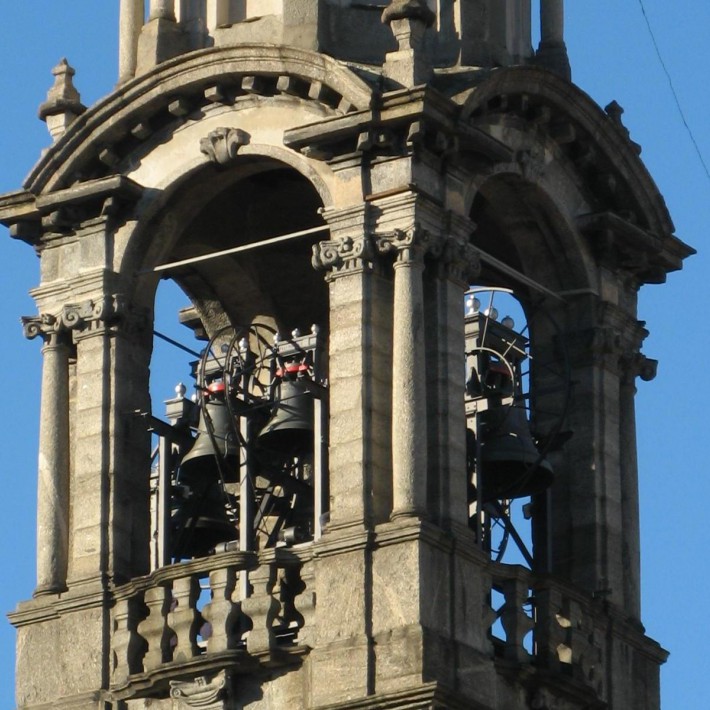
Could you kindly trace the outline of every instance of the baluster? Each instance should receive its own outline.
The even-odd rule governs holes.
[[[567,664],[570,653],[568,631],[570,623],[563,611],[563,603],[561,591],[556,588],[549,586],[538,590],[535,594],[536,612],[535,638],[537,658],[540,665],[555,673],[559,673],[561,664]]]
[[[236,587],[237,579],[236,569],[232,566],[211,571],[209,576],[212,599],[203,609],[202,615],[211,627],[211,634],[207,641],[207,653],[216,653],[239,647],[244,628],[240,628],[241,609],[239,604],[233,602],[232,597]]]
[[[143,671],[142,660],[148,645],[144,639],[137,633],[139,622],[143,617],[143,606],[139,596],[118,600],[114,612],[114,631],[112,639],[113,661],[113,672],[112,681],[114,685],[124,684],[130,675]]]
[[[316,600],[315,591],[315,579],[314,566],[312,561],[307,561],[300,570],[301,590],[296,598],[296,610],[301,620],[299,627],[297,642],[301,645],[313,647],[315,643],[315,632],[314,625]]]
[[[530,660],[530,655],[523,645],[525,636],[534,626],[533,620],[525,613],[523,606],[529,595],[527,580],[515,578],[505,580],[502,585],[505,602],[501,615],[501,623],[506,634],[505,651],[505,658],[509,660],[522,663]]]
[[[569,630],[569,644],[571,648],[571,659],[573,676],[587,684],[592,685],[600,693],[603,679],[601,660],[601,648],[597,641],[592,616],[575,599],[567,599],[567,606],[570,625]]]
[[[183,662],[200,654],[200,649],[197,643],[197,636],[203,620],[197,609],[197,604],[200,594],[199,580],[195,577],[189,576],[173,580],[173,601],[168,617],[168,624],[176,636],[176,642],[173,651],[173,662]]]
[[[243,611],[251,621],[252,628],[247,635],[247,649],[249,653],[258,653],[268,651],[276,646],[274,624],[281,610],[281,604],[272,593],[275,585],[276,566],[271,564],[263,564],[249,576],[253,589],[252,597],[243,600],[241,606]]]
[[[147,643],[148,648],[143,660],[144,671],[150,671],[169,661],[171,657],[171,642],[172,634],[166,623],[171,601],[170,589],[162,586],[147,589],[144,596],[145,604],[149,610],[146,618],[138,624],[138,632]]]

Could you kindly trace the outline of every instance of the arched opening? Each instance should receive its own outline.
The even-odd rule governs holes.
[[[151,568],[206,555],[220,549],[254,550],[311,541],[318,533],[326,498],[324,463],[324,420],[326,404],[328,291],[324,280],[311,267],[312,243],[325,236],[320,210],[323,201],[310,182],[292,168],[270,159],[246,158],[231,171],[203,170],[186,179],[159,211],[144,234],[152,240],[144,251],[143,279],[157,286],[160,277],[172,285],[156,289],[162,298],[156,299],[151,376],[152,411],[148,420],[153,433],[151,521]],[[145,302],[152,290],[136,295]]]
[[[574,233],[541,190],[510,174],[489,179],[474,197],[470,217],[478,227],[471,240],[482,252],[482,268],[479,283],[473,284],[466,310],[467,355],[469,368],[467,387],[467,421],[475,434],[469,446],[470,467],[478,486],[469,491],[473,511],[472,522],[493,560],[520,563],[540,572],[550,571],[552,562],[551,493],[569,475],[562,451],[572,434],[569,419],[572,386],[565,331],[576,315],[565,294],[589,291],[584,248],[574,241]]]

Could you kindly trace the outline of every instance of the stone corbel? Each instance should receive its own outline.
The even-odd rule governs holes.
[[[212,677],[200,676],[191,681],[184,681],[170,680],[170,694],[180,710],[186,710],[190,708],[201,708],[205,710],[225,710],[228,706],[228,679],[225,670]]]
[[[222,127],[212,131],[204,138],[200,139],[200,150],[204,154],[213,162],[222,168],[235,160],[241,147],[248,144],[250,140],[250,134],[243,130],[236,128],[228,128]]]

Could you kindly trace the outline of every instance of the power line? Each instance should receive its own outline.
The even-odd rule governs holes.
[[[682,107],[671,76],[662,56],[660,49],[650,23],[644,4],[643,0],[639,0],[639,4],[654,48],[661,66],[665,74],[679,114],[687,132],[708,180],[710,183],[710,171],[704,159],[699,146],[689,125]]]

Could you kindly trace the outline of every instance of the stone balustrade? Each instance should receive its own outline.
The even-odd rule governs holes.
[[[188,668],[195,672],[216,672],[228,666],[253,670],[259,663],[277,664],[309,650],[309,626],[315,607],[311,550],[307,549],[275,548],[260,553],[231,551],[191,561],[169,565],[114,589],[112,653],[113,663],[111,686],[116,697],[150,695],[168,688],[170,682]]]
[[[609,618],[602,601],[591,598],[576,588],[548,575],[535,574],[520,565],[492,564],[492,604],[494,613],[491,634],[497,656],[517,666],[526,664],[576,680],[602,697],[604,693],[602,664]]]
[[[292,662],[311,649],[315,600],[312,549],[307,545],[303,549],[275,548],[256,553],[231,551],[196,560],[169,565],[114,589],[112,692],[118,698],[158,695],[188,668],[192,672],[215,673],[227,667],[249,672],[261,665],[273,666]],[[608,618],[601,602],[548,575],[535,574],[522,566],[491,563],[487,570],[490,576],[490,632],[494,653],[506,669],[526,666],[564,676],[603,697],[602,664]]]

